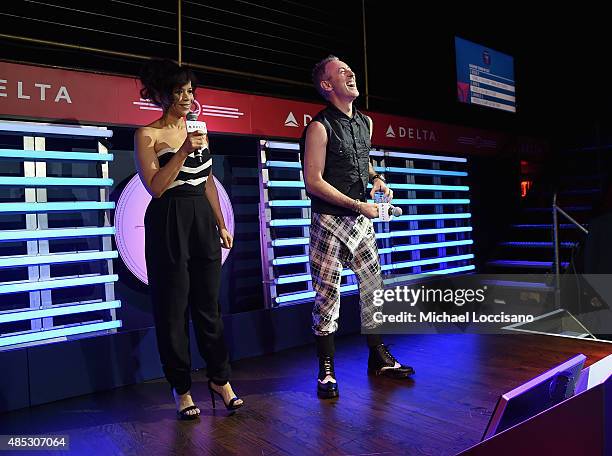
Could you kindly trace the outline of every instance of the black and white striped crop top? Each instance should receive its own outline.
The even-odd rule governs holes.
[[[212,157],[207,147],[202,152],[203,163],[200,163],[199,159],[195,157],[193,152],[188,155],[174,181],[170,185],[164,194],[169,196],[176,195],[197,195],[202,196],[204,192],[204,187],[212,167]],[[166,148],[156,153],[160,168],[166,165],[176,151],[171,148]]]

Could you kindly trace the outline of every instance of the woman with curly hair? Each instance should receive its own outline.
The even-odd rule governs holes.
[[[218,301],[221,269],[221,247],[230,249],[234,240],[226,227],[212,173],[212,157],[209,152],[207,133],[200,131],[187,133],[185,116],[191,111],[197,81],[191,71],[168,60],[152,60],[144,66],[141,76],[141,98],[149,99],[163,110],[162,116],[150,124],[138,129],[135,134],[135,161],[141,181],[153,198],[145,213],[145,253],[159,352],[165,376],[171,387],[176,404],[178,418],[189,420],[198,418],[200,411],[191,398],[191,369],[189,341],[189,314],[192,319],[199,351],[207,364],[208,385],[213,406],[215,395],[221,396],[226,408],[233,410],[242,406],[244,402],[235,395],[229,382],[230,369],[228,352],[223,337],[223,328]]]

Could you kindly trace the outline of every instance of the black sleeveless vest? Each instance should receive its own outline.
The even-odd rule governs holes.
[[[369,155],[371,147],[370,134],[370,125],[368,119],[365,115],[353,108],[353,118],[348,117],[334,106],[330,104],[327,108],[318,113],[312,120],[320,122],[325,128],[327,133],[326,159],[322,178],[348,197],[366,202],[367,188],[369,177]],[[349,215],[356,215],[354,211],[328,203],[317,197],[308,193],[311,200],[311,206],[312,212],[342,216]],[[307,127],[304,131],[300,143],[302,158],[304,153]]]

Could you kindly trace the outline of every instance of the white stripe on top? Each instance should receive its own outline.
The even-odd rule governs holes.
[[[184,184],[188,184],[195,187],[196,186],[207,181],[208,175],[205,170],[212,168],[212,156],[205,163],[195,166],[187,166],[183,165],[179,171],[180,172],[193,175],[204,172],[207,175],[191,179],[177,179],[168,186],[168,189],[180,186]],[[175,153],[177,150],[170,148],[165,148],[157,153],[158,158],[169,153]],[[194,152],[188,156],[194,158],[195,158]]]
[[[169,189],[176,187],[180,185],[187,184],[194,186],[196,186],[203,182],[206,182],[208,176],[203,176],[205,177],[185,181],[181,180],[177,180],[168,186],[168,190]]]
[[[212,165],[212,158],[210,158],[207,162],[195,168],[188,167],[184,167],[186,166],[181,167],[180,172],[184,172],[188,173],[193,174],[200,172],[204,170]]]

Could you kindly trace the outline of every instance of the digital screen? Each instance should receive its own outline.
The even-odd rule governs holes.
[[[481,105],[510,112],[516,112],[515,84],[514,73],[514,58],[508,55],[455,36],[457,83],[457,92],[459,101],[466,103]]]

